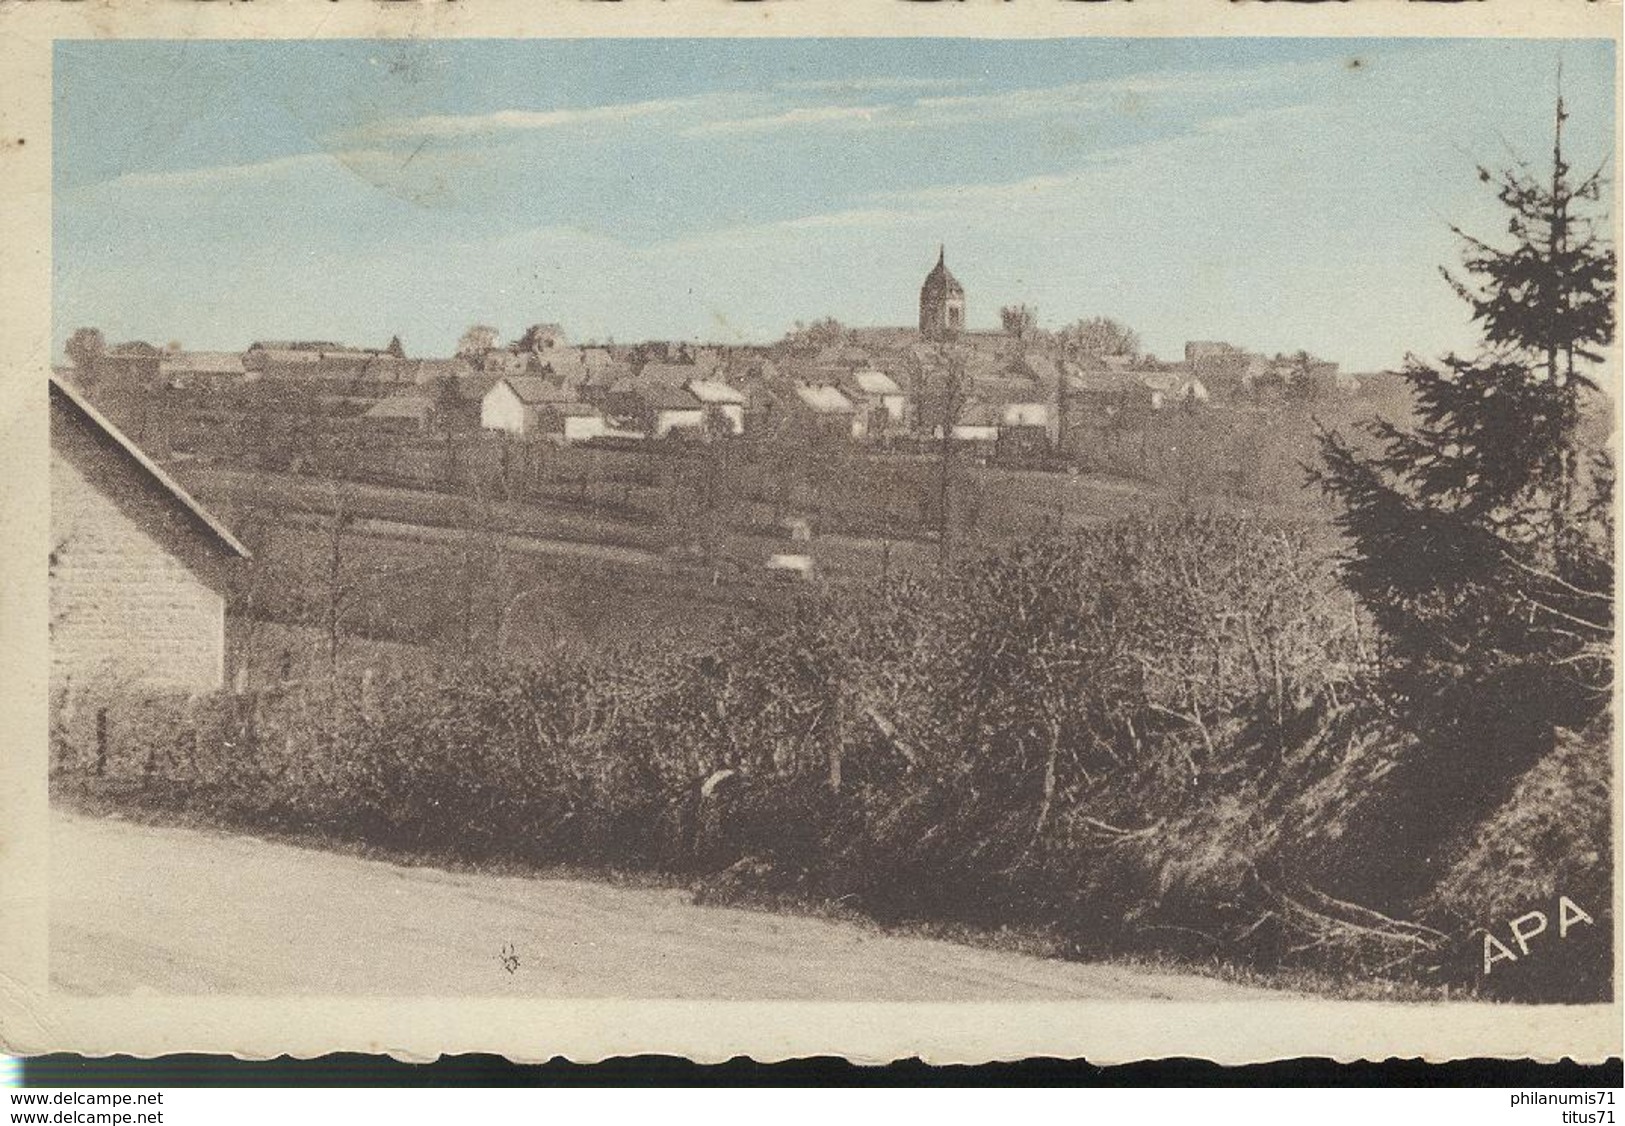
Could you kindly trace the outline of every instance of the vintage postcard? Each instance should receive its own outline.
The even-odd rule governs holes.
[[[1616,573],[1619,5],[883,4],[380,5],[341,3],[0,6],[0,233],[9,249],[0,335],[6,473],[4,760],[0,767],[0,1045],[10,1052],[500,1052],[519,1060],[664,1052],[706,1060],[836,1053],[860,1060],[1532,1056],[1592,1061],[1620,1053]]]

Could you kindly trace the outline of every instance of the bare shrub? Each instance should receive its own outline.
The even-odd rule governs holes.
[[[1346,855],[1349,796],[1394,753],[1366,700],[1369,630],[1321,557],[1293,527],[1240,518],[1192,515],[1136,521],[1032,542],[919,579],[893,580],[867,588],[811,588],[766,623],[741,626],[707,651],[588,657],[558,653],[531,665],[449,661],[362,680],[347,672],[244,694],[162,706],[114,696],[115,733],[98,744],[83,703],[57,718],[54,785],[235,825],[319,833],[412,855],[653,869],[696,879],[707,898],[759,896],[842,903],[884,920],[927,919],[1046,927],[1080,951],[1170,952],[1193,958],[1449,981],[1461,931],[1486,902],[1473,880],[1488,862],[1468,847],[1437,902],[1363,903],[1322,879],[1330,860]],[[1414,867],[1404,840],[1391,840],[1371,862]],[[1576,831],[1605,851],[1606,825]]]

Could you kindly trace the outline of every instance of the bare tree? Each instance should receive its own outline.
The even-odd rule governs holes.
[[[513,346],[520,352],[531,353],[542,352],[550,339],[556,339],[559,331],[558,326],[544,323],[529,325]]]
[[[1071,416],[1071,380],[1080,358],[1076,340],[1064,334],[1060,340],[1060,360],[1056,367],[1055,405],[1056,417],[1055,443],[1057,455],[1063,459],[1070,459],[1072,455]]]
[[[1037,314],[1034,308],[1025,304],[1003,306],[1000,311],[1001,324],[1005,333],[1014,337],[1019,341],[1025,341],[1033,332],[1037,324]]]
[[[807,324],[798,321],[793,330],[786,338],[786,343],[800,347],[820,347],[845,343],[849,338],[850,334],[848,329],[834,317],[824,317]]]
[[[733,469],[731,448],[728,442],[713,442],[705,445],[695,463],[698,471],[692,481],[695,503],[694,523],[704,564],[711,573],[713,586],[719,581],[718,564],[729,526],[736,518],[737,492]]]
[[[458,479],[465,460],[463,447],[470,405],[464,398],[455,376],[444,376],[436,382],[433,417],[443,445],[442,478],[444,492],[458,492]]]
[[[503,619],[508,604],[506,554],[503,513],[475,474],[471,479],[472,494],[464,506],[459,556],[461,640],[465,658],[473,658],[479,642],[479,623],[483,603],[492,609],[491,636],[493,644],[499,644],[503,633]]]
[[[338,697],[339,661],[346,622],[356,594],[356,587],[349,582],[345,564],[346,536],[356,517],[350,506],[348,491],[336,478],[329,477],[326,482],[329,493],[329,508],[324,525],[326,543],[324,555],[322,623],[329,681],[335,703]]]
[[[82,327],[75,330],[66,341],[64,348],[65,353],[72,364],[81,383],[87,383],[93,378],[95,363],[107,350],[107,344],[104,336],[100,330],[92,327]]]
[[[1075,350],[1077,355],[1085,357],[1097,357],[1109,355],[1138,354],[1141,343],[1138,334],[1124,324],[1107,317],[1090,317],[1074,322],[1062,331],[1062,336]]]
[[[499,341],[499,333],[495,327],[481,324],[476,324],[467,329],[460,338],[454,355],[465,358],[475,358],[496,347]]]
[[[958,348],[939,347],[933,359],[930,416],[938,423],[937,523],[939,563],[946,565],[951,561],[951,536],[955,479],[955,432],[969,403],[970,387],[963,354]]]

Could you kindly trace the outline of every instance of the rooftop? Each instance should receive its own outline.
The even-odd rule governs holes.
[[[895,395],[901,393],[901,388],[886,372],[872,369],[864,369],[853,372],[846,382],[862,393],[874,395]]]
[[[806,384],[798,384],[795,389],[797,395],[804,405],[817,414],[837,414],[854,413],[855,407],[836,387],[825,384],[812,385]]]
[[[521,401],[529,405],[565,403],[577,401],[579,397],[575,392],[551,380],[536,376],[508,376],[499,381],[509,387]]]
[[[715,363],[677,363],[657,361],[651,361],[644,364],[638,373],[639,383],[643,385],[661,384],[679,388],[692,381],[699,379],[709,379],[715,372]]]
[[[252,558],[250,552],[220,521],[189,494],[125,435],[99,412],[68,382],[52,374],[49,378],[49,388],[53,397],[70,409],[123,453],[143,473],[199,524],[206,533],[218,541],[232,554],[242,559]]]
[[[635,396],[647,406],[657,410],[701,410],[702,403],[697,397],[682,388],[661,383],[645,383],[641,382],[627,393]]]
[[[687,389],[692,395],[703,403],[740,404],[745,403],[745,396],[739,391],[720,380],[708,379],[692,379],[687,384]]]

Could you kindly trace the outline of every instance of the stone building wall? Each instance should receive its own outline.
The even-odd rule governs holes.
[[[53,435],[50,481],[51,496],[50,657],[53,688],[109,679],[119,684],[191,692],[222,688],[225,675],[225,598],[205,578],[206,552],[179,546],[200,534],[188,525],[189,515],[164,504],[139,474],[119,464],[120,453],[103,449],[85,435]],[[61,429],[53,411],[53,431]]]

